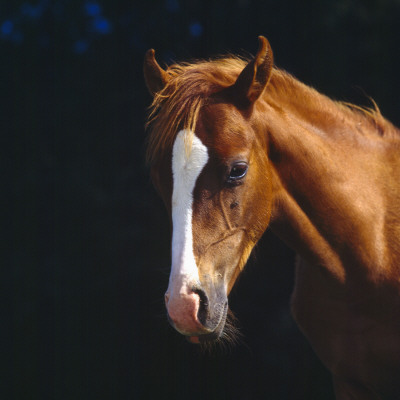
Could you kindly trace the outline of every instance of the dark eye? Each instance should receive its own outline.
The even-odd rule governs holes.
[[[231,167],[227,181],[230,183],[233,183],[243,178],[246,174],[248,169],[248,165],[244,162],[240,162],[235,164]]]

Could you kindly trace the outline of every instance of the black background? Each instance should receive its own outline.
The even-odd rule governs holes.
[[[143,53],[152,46],[161,65],[177,60],[211,57],[223,53],[255,54],[258,34],[266,35],[274,49],[276,64],[333,98],[369,105],[368,95],[378,103],[383,114],[399,126],[399,29],[400,3],[395,0],[356,1],[240,0],[143,0],[93,1],[42,0],[1,2],[0,27],[1,138],[3,187],[2,226],[5,234],[2,243],[7,256],[1,266],[1,348],[0,398],[5,399],[305,399],[333,399],[331,379],[295,325],[288,310],[293,281],[294,253],[267,231],[230,298],[231,307],[238,318],[242,337],[239,345],[203,354],[169,327],[165,317],[163,295],[168,283],[170,227],[163,206],[152,188],[144,160],[146,110],[151,101],[142,78]]]

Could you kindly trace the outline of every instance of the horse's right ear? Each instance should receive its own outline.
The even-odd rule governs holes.
[[[160,67],[155,58],[155,49],[149,49],[145,55],[143,68],[144,72],[145,81],[148,89],[151,95],[154,96],[158,92],[163,89],[166,84],[168,80],[168,75],[165,70]]]

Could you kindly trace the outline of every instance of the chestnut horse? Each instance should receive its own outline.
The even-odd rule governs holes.
[[[164,201],[172,221],[172,259],[169,283],[165,298],[170,323],[193,343],[218,340],[223,334],[228,307],[227,297],[252,250],[267,226],[298,254],[294,292],[291,301],[294,318],[319,357],[332,373],[337,399],[400,399],[400,131],[383,118],[377,107],[371,110],[333,101],[273,66],[273,54],[267,39],[259,36],[259,48],[255,57],[247,62],[232,56],[215,60],[172,65],[165,70],[156,63],[154,49],[146,53],[144,64],[145,80],[153,99],[149,123],[148,159],[154,184]]]

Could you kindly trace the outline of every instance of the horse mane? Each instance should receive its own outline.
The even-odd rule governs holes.
[[[149,131],[147,146],[146,159],[149,164],[156,162],[159,156],[165,153],[166,149],[171,148],[177,132],[183,129],[194,132],[200,109],[207,103],[207,99],[213,94],[232,85],[249,60],[231,55],[226,57],[207,61],[202,60],[189,63],[177,63],[168,67],[167,72],[169,79],[164,88],[155,95],[149,109],[149,115],[146,127]],[[383,117],[376,103],[372,100],[373,108],[358,106],[350,103],[334,101],[310,87],[302,83],[286,72],[274,67],[270,81],[263,98],[271,97],[282,101],[282,108],[290,107],[294,111],[299,104],[305,113],[311,109],[318,110],[341,117],[356,124],[361,121],[367,122],[370,128],[368,131],[382,137],[400,138],[399,130]],[[189,136],[187,148],[191,145]],[[329,118],[329,124],[333,123]]]

